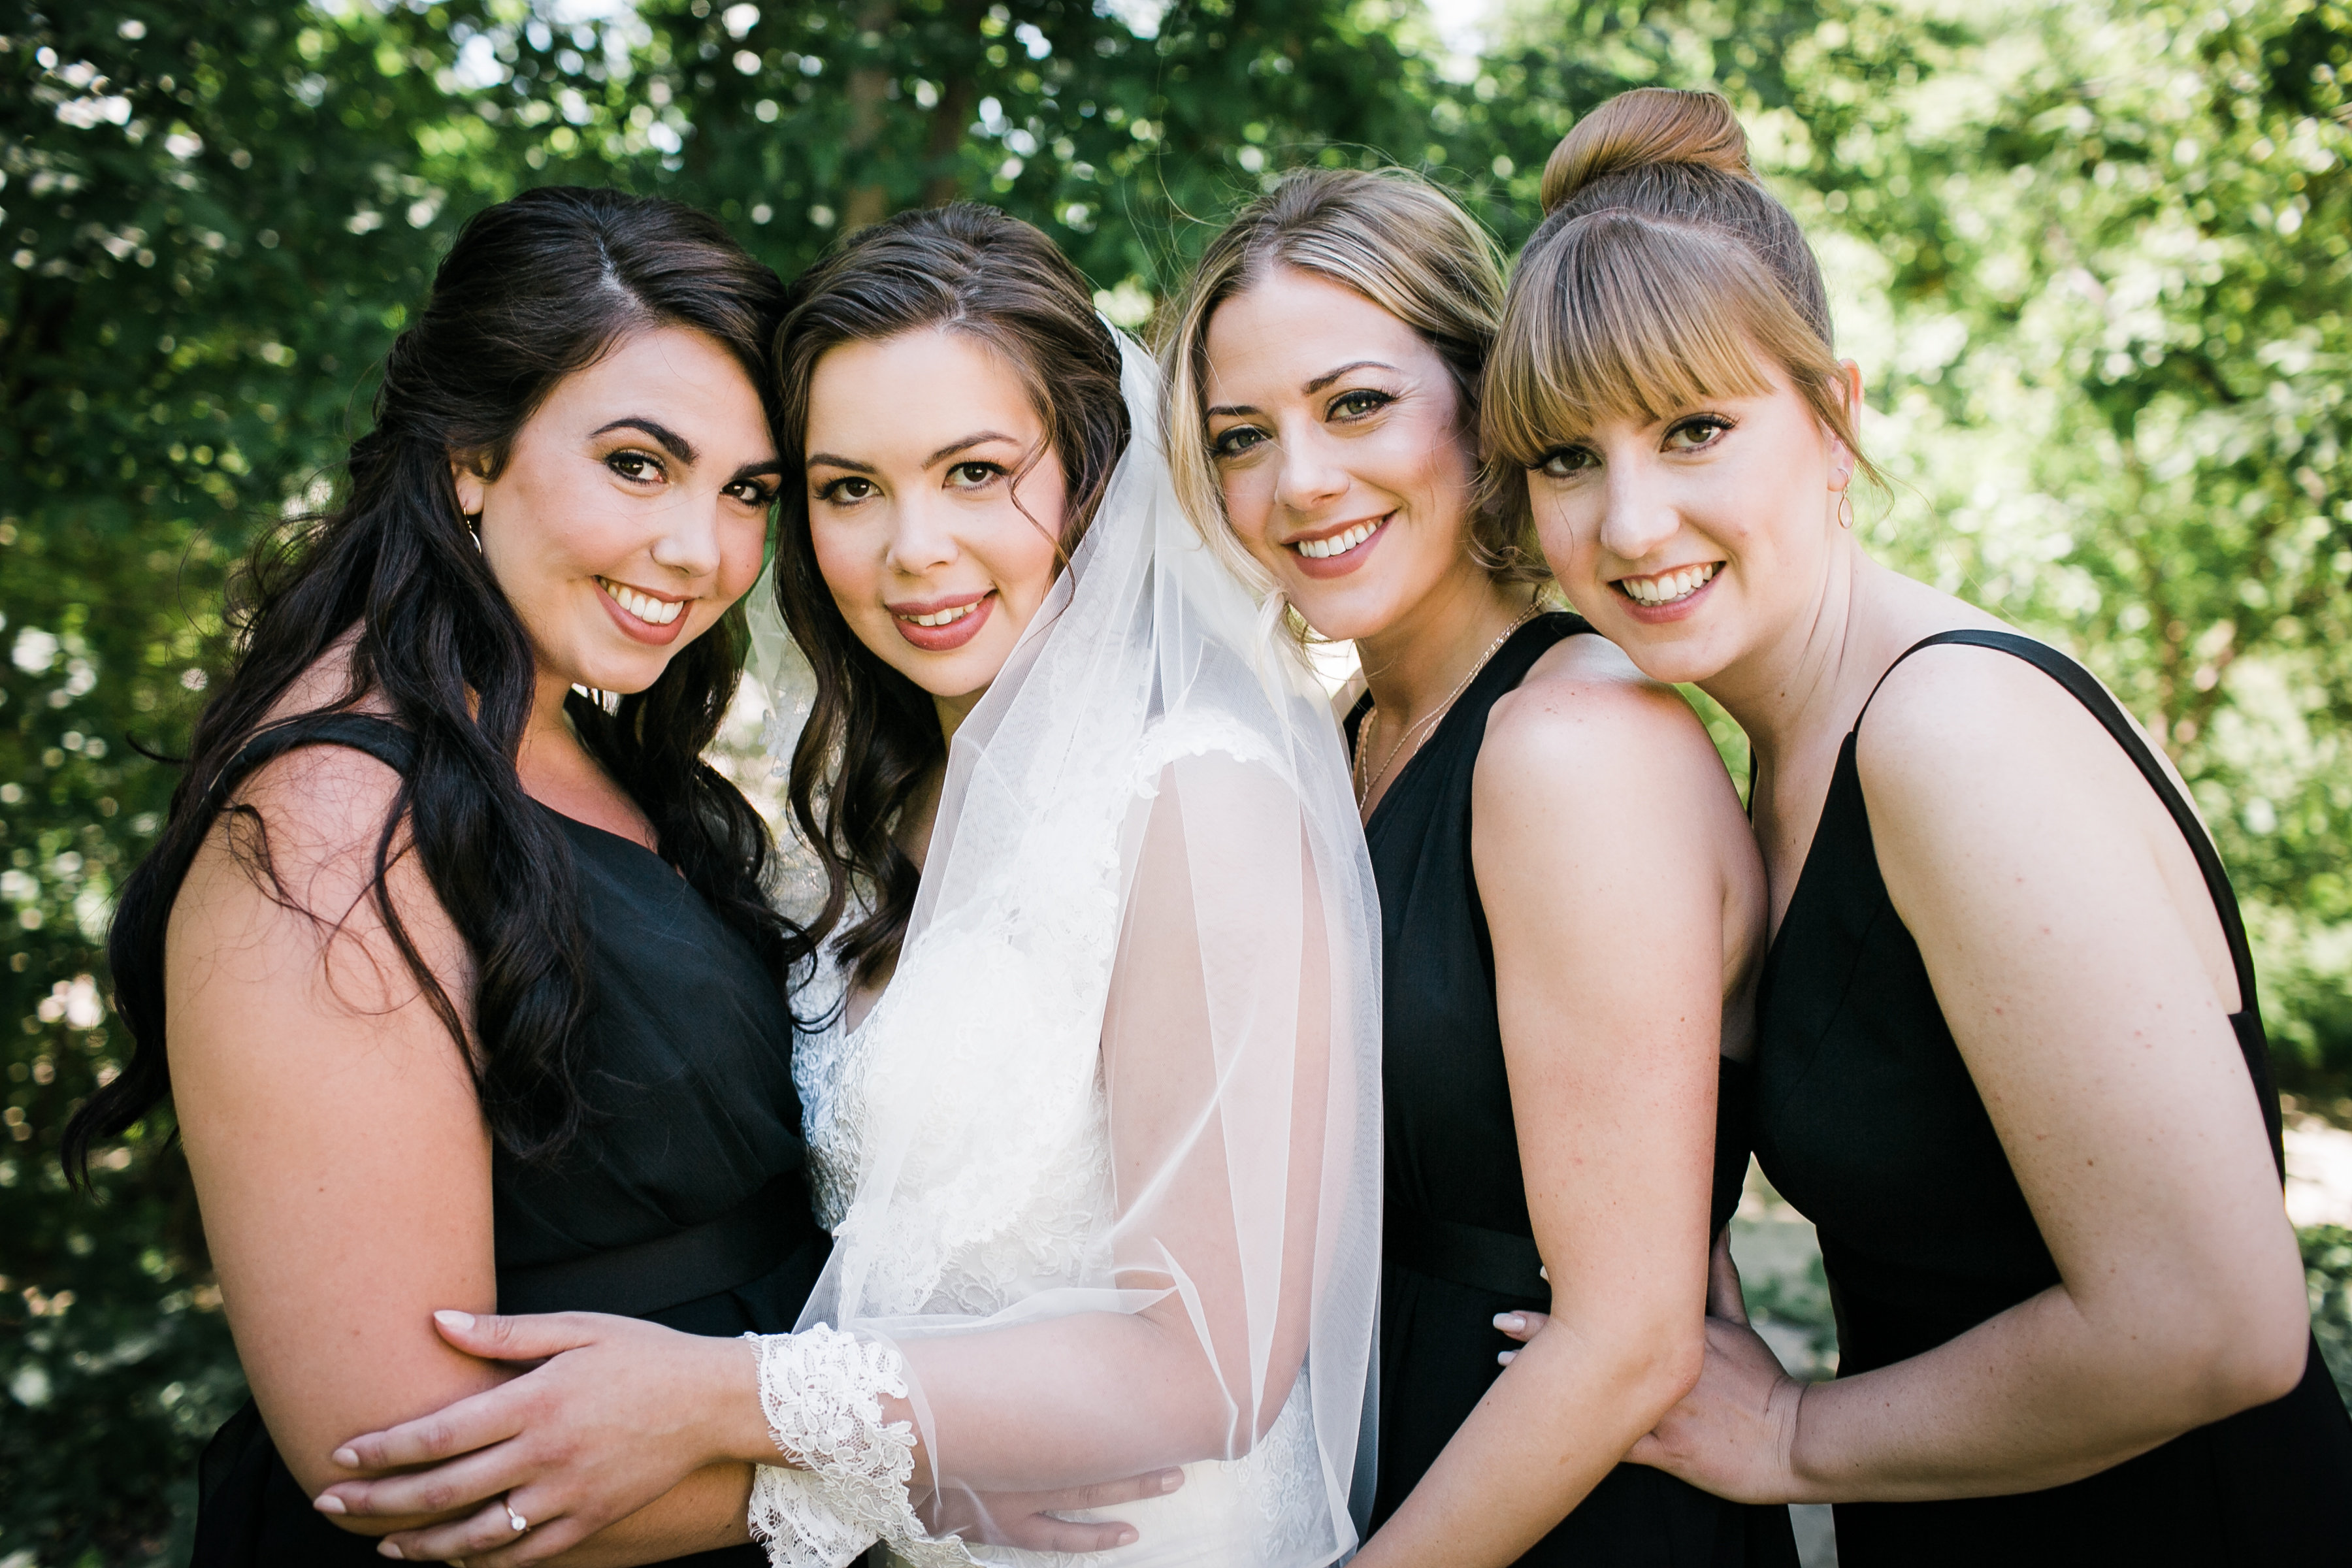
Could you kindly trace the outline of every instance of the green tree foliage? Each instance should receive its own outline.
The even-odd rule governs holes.
[[[1822,244],[1847,339],[1873,387],[1869,438],[1901,482],[1866,527],[1882,553],[2075,648],[2159,731],[2191,780],[2255,909],[2276,1029],[2305,1070],[2352,1068],[2352,900],[2336,851],[2352,822],[2344,752],[2352,685],[2342,587],[2352,568],[2345,423],[2352,8],[2342,0],[1950,5],[1948,0],[1509,0],[1480,58],[1449,58],[1414,0],[771,0],[580,5],[578,0],[6,0],[0,23],[0,1563],[142,1563],[184,1549],[194,1447],[242,1391],[167,1116],[100,1159],[96,1203],[67,1194],[55,1153],[65,1116],[121,1059],[100,945],[116,884],[151,841],[173,774],[142,753],[177,747],[228,642],[221,609],[231,563],[259,531],[331,494],[339,450],[365,418],[368,376],[466,214],[538,182],[614,183],[705,205],[788,275],[845,232],[896,208],[961,195],[995,202],[1045,227],[1096,280],[1114,318],[1140,323],[1214,218],[1286,166],[1393,159],[1433,172],[1514,245],[1533,223],[1542,160],[1576,115],[1627,85],[1716,85],[1742,108],[1765,169]],[[2352,1271],[2333,1242],[2308,1247],[2316,1281]]]

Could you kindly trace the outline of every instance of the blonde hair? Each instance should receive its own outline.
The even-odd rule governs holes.
[[[1759,395],[1769,386],[1760,360],[1778,364],[1824,426],[1847,447],[1863,473],[1876,478],[1858,442],[1819,267],[1792,215],[1760,183],[1748,160],[1746,137],[1728,103],[1716,93],[1642,88],[1613,97],[1572,129],[1548,160],[1540,188],[1547,216],[1521,254],[1510,281],[1485,384],[1481,432],[1490,508],[1525,526],[1528,508],[1524,474],[1561,441],[1612,417],[1654,421],[1711,398]]]
[[[1257,284],[1276,267],[1286,267],[1345,286],[1411,327],[1439,354],[1454,385],[1463,435],[1475,447],[1486,358],[1494,341],[1502,293],[1502,267],[1497,248],[1478,222],[1437,187],[1410,171],[1390,168],[1372,171],[1313,169],[1296,172],[1242,208],[1208,246],[1170,315],[1162,341],[1163,428],[1179,499],[1210,548],[1234,571],[1265,594],[1274,591],[1272,578],[1239,542],[1228,522],[1204,420],[1208,326],[1216,308]],[[1473,494],[1467,542],[1475,560],[1500,582],[1549,580],[1540,554],[1489,512]]]

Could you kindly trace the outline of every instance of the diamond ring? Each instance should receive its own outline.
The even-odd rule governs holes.
[[[501,1502],[507,1515],[511,1530],[518,1534],[524,1532],[530,1528],[529,1521],[513,1509],[510,1503],[502,1498]]]

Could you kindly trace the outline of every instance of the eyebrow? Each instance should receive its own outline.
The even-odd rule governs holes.
[[[1305,395],[1311,395],[1354,371],[1370,368],[1377,368],[1393,371],[1395,367],[1382,361],[1361,360],[1340,366],[1307,383],[1302,389]],[[1216,405],[1204,410],[1204,417],[1255,415],[1261,411],[1252,405]]]
[[[590,434],[592,439],[617,429],[633,428],[649,437],[680,462],[691,465],[698,459],[697,450],[689,441],[658,422],[644,416],[629,416],[610,422]]]
[[[957,453],[977,446],[994,441],[1018,443],[1017,437],[991,429],[971,434],[940,447],[925,459],[923,467],[929,468]],[[803,461],[806,467],[827,466],[864,474],[873,474],[879,471],[871,464],[829,453],[810,453]]]

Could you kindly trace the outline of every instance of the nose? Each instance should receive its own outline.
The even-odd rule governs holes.
[[[1681,521],[1664,488],[1650,481],[1638,462],[1610,464],[1600,537],[1601,545],[1609,556],[1628,563],[1637,562],[1662,547],[1680,531]]]
[[[919,498],[904,500],[893,505],[885,550],[885,562],[893,572],[909,577],[919,577],[951,563],[958,554],[955,538],[947,518]]]
[[[650,553],[655,563],[684,578],[698,579],[714,576],[720,567],[719,511],[724,499],[713,496],[709,500],[664,508],[665,530],[655,541]]]
[[[1276,504],[1293,513],[1312,513],[1346,494],[1350,481],[1348,472],[1339,463],[1332,443],[1317,429],[1286,432],[1281,437],[1276,492]]]

